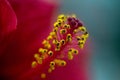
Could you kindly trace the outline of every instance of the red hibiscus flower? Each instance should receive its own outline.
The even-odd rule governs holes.
[[[81,44],[84,44],[84,38],[86,41],[86,35],[89,35],[88,34],[82,24],[79,20],[72,16],[67,16],[67,18],[63,15],[59,16],[56,23],[54,24],[54,28],[52,27],[51,22],[53,18],[54,17],[52,17],[56,9],[57,5],[54,3],[48,3],[47,0],[46,1],[42,0],[8,0],[0,0],[0,53],[0,79],[3,80],[43,80],[41,79],[48,80],[87,80],[86,67],[86,47],[82,50],[79,49],[83,47]],[[78,35],[82,35],[78,33],[80,29],[85,36],[85,37],[82,38]],[[77,57],[74,53],[78,54]],[[32,66],[31,68],[31,64],[32,62]],[[49,40],[49,43],[45,43],[48,42]],[[80,41],[83,40],[83,42]]]

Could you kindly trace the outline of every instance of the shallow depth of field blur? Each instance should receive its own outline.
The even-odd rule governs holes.
[[[92,56],[90,62],[90,67],[89,72],[91,73],[90,77],[91,75],[92,80],[120,80],[120,51],[119,53],[120,40],[119,36],[120,32],[120,1],[118,0],[65,0],[61,2],[63,3],[62,4],[60,8],[60,13],[64,13],[69,14],[75,13],[84,23],[88,30],[90,34],[90,40],[92,52]]]

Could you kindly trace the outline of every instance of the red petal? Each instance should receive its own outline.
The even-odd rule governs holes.
[[[3,77],[3,79],[7,79],[11,80],[11,79],[13,80],[17,78],[22,74],[31,69],[31,64],[33,57],[33,55],[36,51],[40,45],[39,44],[48,34],[51,28],[50,27],[51,19],[53,18],[52,16],[56,8],[56,4],[50,4],[43,2],[39,0],[10,0],[10,2],[17,16],[18,20],[17,30],[12,33],[12,38],[14,38],[8,46],[7,45],[4,51],[3,51],[1,56],[0,57],[0,64],[1,62],[0,71],[0,77]],[[8,38],[7,38],[8,40],[4,40],[4,44],[10,39]],[[11,35],[8,36],[11,37]]]
[[[12,31],[16,29],[17,19],[16,21],[16,16],[14,12],[9,3],[5,0],[0,0],[0,40],[6,35]]]

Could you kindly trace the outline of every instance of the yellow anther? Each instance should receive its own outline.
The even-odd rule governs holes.
[[[51,40],[52,38],[52,36],[50,34],[47,38],[47,40]]]
[[[53,33],[54,31],[55,33],[58,31],[58,27],[56,27],[53,29]]]
[[[48,49],[52,48],[51,47],[51,44],[45,44],[44,47]]]
[[[40,57],[43,59],[44,59],[48,58],[48,54],[47,53],[43,53],[43,55],[42,53]]]
[[[53,44],[57,44],[58,42],[55,38],[52,42]]]
[[[73,55],[74,54],[78,54],[78,50],[73,48],[70,48],[68,51],[69,54]]]
[[[70,29],[70,25],[67,25],[67,28]]]
[[[85,32],[84,34],[85,38],[88,38],[89,36],[88,32]]]
[[[67,34],[67,37],[70,38],[71,36],[71,34]]]
[[[43,48],[39,48],[38,52],[44,53],[43,52]]]
[[[58,24],[60,27],[62,23],[60,22],[58,22]]]
[[[58,59],[56,59],[53,61],[57,64],[55,65],[62,66],[66,66],[66,61]]]
[[[42,79],[45,79],[46,78],[46,74],[44,73],[42,73],[41,76]]]
[[[76,49],[74,49],[73,52],[74,54],[78,54],[78,50]]]
[[[54,59],[54,62],[58,64],[60,60],[58,59]]]
[[[48,40],[45,40],[41,43],[45,45],[43,46],[48,49],[52,48],[51,47],[50,43],[48,42],[50,41],[46,41],[51,39],[52,39],[52,36],[48,36],[47,39]],[[43,50],[45,49],[39,49],[39,52],[43,53]]]
[[[40,57],[40,56],[37,52],[35,55],[34,53],[34,58],[36,58],[36,59]]]
[[[60,26],[64,21],[65,23],[65,20],[61,19],[57,19],[57,23],[58,21]]]
[[[48,50],[47,49],[39,48],[38,52],[39,51],[41,53],[46,53]]]
[[[73,56],[72,52],[68,52],[68,59],[71,60],[73,59]]]
[[[56,45],[58,47],[62,46],[61,45],[60,42],[57,42]]]
[[[81,42],[82,40],[85,44],[86,38],[86,36],[84,35],[81,36]]]
[[[78,28],[80,31],[86,32],[86,28],[83,26]]]
[[[59,22],[55,22],[54,25],[54,27],[59,27],[59,25],[60,27]]]
[[[55,50],[56,51],[60,51],[60,47],[56,47]]]
[[[60,41],[59,43],[57,40],[56,45],[55,51],[59,51],[61,46]]]
[[[68,31],[65,29],[61,29],[60,32],[60,34],[64,34]]]
[[[33,61],[31,65],[33,69],[34,68],[37,66],[37,62],[35,61]]]
[[[49,42],[47,40],[43,40],[42,44],[48,44]]]
[[[42,64],[43,58],[41,57],[37,59],[38,64]]]
[[[55,36],[57,34],[54,32],[50,32],[51,37],[52,36]]]
[[[79,48],[82,49],[83,49],[84,45],[79,45]]]
[[[55,66],[55,62],[53,61],[51,61],[50,64],[50,66]]]
[[[70,25],[66,24],[65,23],[63,27],[69,29],[70,29]]]
[[[61,41],[60,39],[60,44],[63,45],[65,44],[65,40],[63,38]]]
[[[64,28],[67,28],[67,24],[64,24]]]
[[[34,56],[36,60],[38,63],[38,64],[42,64],[43,57],[42,59],[42,56],[41,58],[39,54],[35,54]]]
[[[49,67],[53,70],[55,70],[55,66],[53,66]]]
[[[76,28],[73,32],[74,34],[78,32],[78,30]]]
[[[72,53],[73,52],[73,48],[71,48],[67,51],[70,52]]]
[[[50,36],[52,36],[52,37],[56,38],[56,32],[50,32]]]
[[[49,51],[48,54],[48,55],[52,56],[53,55],[53,51]]]
[[[61,19],[65,20],[66,18],[67,17],[63,14],[62,14],[58,16],[58,19]]]
[[[72,37],[71,34],[67,34],[66,41],[67,41],[71,42],[72,41]]]
[[[82,40],[85,44],[86,38],[85,37],[81,37],[81,42]]]
[[[58,66],[66,66],[66,61],[62,60],[60,60],[58,64]]]
[[[53,70],[55,69],[55,62],[53,61],[51,61],[49,67],[50,65],[50,69]]]
[[[79,43],[78,44],[81,49],[83,49],[84,45],[85,42],[81,40],[77,42]]]
[[[57,20],[59,26],[61,26],[63,24],[64,20],[60,19]]]
[[[48,73],[51,73],[52,71],[52,69],[50,67],[48,70]]]
[[[43,49],[43,51],[45,54],[48,50],[47,49]]]
[[[64,21],[61,19],[57,19],[57,23],[58,22],[62,23]]]
[[[80,36],[76,36],[76,38],[78,41],[82,39],[81,38]]]
[[[50,67],[51,67],[55,66],[55,62],[53,61],[50,62]]]
[[[53,40],[52,43],[55,44],[56,44],[56,40]]]
[[[83,40],[79,40],[78,42],[78,46],[79,45],[83,44],[84,46],[85,41]]]

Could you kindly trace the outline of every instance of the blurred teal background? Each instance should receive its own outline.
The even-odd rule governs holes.
[[[92,57],[90,63],[90,71],[92,74],[93,79],[89,79],[92,80],[120,80],[120,50],[119,52],[120,44],[120,0],[66,0],[62,1],[62,4],[60,12],[62,13],[69,14],[75,13],[84,23],[88,30],[90,34],[90,38],[92,49]]]

